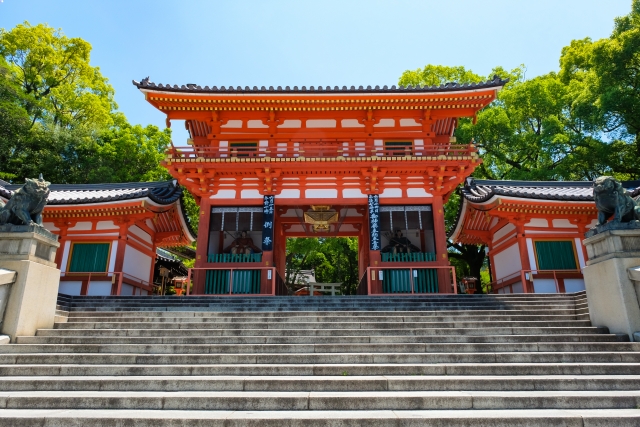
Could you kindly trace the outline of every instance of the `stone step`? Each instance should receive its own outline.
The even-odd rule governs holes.
[[[415,311],[340,311],[336,312],[328,311],[294,311],[290,312],[284,311],[245,312],[199,311],[194,310],[186,311],[175,310],[167,311],[99,311],[69,311],[69,318],[100,318],[105,317],[109,318],[136,317],[169,317],[182,316],[187,317],[226,318],[231,317],[239,319],[244,318],[261,318],[276,319],[292,317],[298,318],[311,317],[341,317],[345,316],[367,319],[372,316],[390,316],[394,317],[407,316],[419,318],[433,316],[437,317],[448,316],[455,318],[473,316],[523,316],[542,317],[575,316],[575,309],[548,310],[544,311],[536,310],[469,310],[465,311],[455,310]]]
[[[185,410],[85,410],[79,409],[57,410],[35,409],[0,409],[0,423],[17,427],[37,425],[43,427],[124,426],[134,425],[138,427],[200,427],[204,426],[215,427],[324,427],[332,426],[349,427],[419,427],[428,426],[449,427],[474,426],[509,427],[600,427],[614,425],[618,427],[637,427],[640,423],[640,412],[636,409],[579,409],[489,410],[378,410],[365,412],[344,410],[336,411],[312,410],[288,411],[207,411]]]
[[[419,353],[442,352],[452,353],[467,352],[524,352],[528,351],[557,352],[571,351],[576,352],[609,351],[640,351],[640,343],[607,342],[591,343],[551,343],[388,343],[351,344],[347,348],[342,344],[186,344],[70,344],[66,345],[50,344],[9,344],[0,346],[0,354],[13,353],[125,353],[196,354],[219,353],[247,353],[251,354],[270,353],[341,353],[348,349],[352,353]]]
[[[567,322],[576,320],[574,315],[476,315],[472,316],[466,315],[428,316],[424,315],[420,316],[330,316],[292,316],[288,317],[232,316],[186,316],[180,315],[150,316],[137,314],[129,316],[89,316],[83,317],[73,316],[69,318],[68,323],[89,322],[176,322],[205,322],[228,323],[238,322],[247,323],[257,323],[268,322],[272,323],[345,322],[454,322],[462,321],[467,322],[537,322],[544,321],[551,322],[562,321]],[[68,312],[61,312],[62,316]],[[169,314],[171,312],[159,312]]]
[[[91,355],[84,360],[74,357],[54,359],[18,359],[18,364],[0,364],[0,375],[5,376],[121,376],[244,376],[369,376],[373,375],[450,376],[521,376],[525,375],[546,376],[571,376],[578,378],[585,375],[598,376],[619,376],[624,377],[640,375],[640,367],[637,356],[633,358],[634,363],[574,362],[520,363],[495,362],[501,357],[479,357],[468,361],[473,363],[453,363],[449,360],[440,360],[441,363],[401,363],[393,359],[351,356],[348,361],[344,358],[339,359],[348,363],[333,363],[330,357],[322,357],[315,362],[308,358],[289,359],[281,363],[275,363],[273,358],[259,362],[244,359],[232,360],[219,357],[208,358],[187,364],[192,360],[180,355],[171,355],[170,359],[159,356],[120,358],[115,359],[99,355]],[[622,355],[622,360],[630,360],[628,356]],[[249,362],[244,364],[239,361]]]
[[[470,336],[503,335],[507,336],[520,335],[579,335],[608,334],[608,329],[591,327],[575,328],[511,328],[507,327],[499,328],[423,328],[379,329],[288,329],[282,328],[260,329],[245,328],[237,329],[208,329],[205,324],[198,328],[152,328],[144,330],[136,329],[117,328],[105,329],[58,328],[54,331],[70,331],[79,330],[84,331],[108,331],[119,330],[125,332],[130,336],[138,335],[145,336],[200,336],[204,334],[211,336],[331,336],[340,335],[363,336],[383,336],[387,335],[396,336],[402,335],[439,336],[447,335]],[[177,331],[185,331],[183,335]]]
[[[471,333],[475,330],[497,331],[501,330],[507,333],[524,333],[529,330],[533,333],[561,333],[565,331],[569,333],[579,333],[587,331],[591,333],[606,333],[607,328],[592,327],[589,321],[521,321],[469,322],[462,321],[450,322],[307,322],[303,323],[277,322],[235,322],[191,321],[185,322],[144,322],[144,327],[148,329],[237,329],[243,329],[318,330],[360,330],[365,329],[369,330],[384,329],[433,330],[433,334],[437,334],[454,329]],[[140,328],[142,322],[65,322],[55,324],[54,329],[133,329]]]
[[[585,375],[578,377],[571,375],[465,376],[430,376],[426,377],[391,375],[345,376],[248,376],[244,375],[226,376],[204,376],[200,375],[166,376],[151,375],[145,376],[51,376],[44,375],[36,378],[29,376],[3,376],[0,380],[0,392],[13,391],[211,391],[339,391],[343,392],[370,391],[568,391],[637,390],[640,379],[640,375],[621,376],[607,375]]]
[[[270,301],[274,303],[283,303],[299,301],[307,302],[328,301],[347,303],[358,303],[379,301],[383,299],[390,302],[396,303],[418,301],[418,302],[431,301],[504,302],[524,300],[528,301],[551,300],[576,301],[585,299],[585,296],[577,296],[570,294],[560,294],[556,293],[550,294],[498,294],[488,295],[476,294],[472,295],[462,294],[421,294],[397,293],[388,295],[373,295],[369,296],[359,295],[330,296],[326,295],[317,297],[299,296],[243,295],[237,294],[233,295],[236,302],[241,298],[246,301]],[[122,295],[120,296],[74,296],[66,300],[59,299],[58,301],[68,301],[73,303],[82,302],[126,302],[146,300],[161,302],[216,301],[224,301],[228,300],[228,295],[222,295],[158,296]]]
[[[598,391],[529,391],[436,391],[322,392],[224,391],[139,392],[131,391],[22,391],[0,392],[0,401],[3,407],[9,409],[103,409],[212,410],[382,410],[477,409],[636,409],[640,404],[640,390]]]
[[[502,300],[489,297],[480,298],[448,297],[423,299],[417,298],[393,299],[381,298],[363,299],[337,298],[303,298],[298,297],[279,300],[272,297],[265,297],[252,299],[248,298],[238,298],[230,297],[211,299],[199,297],[189,297],[160,299],[153,297],[146,297],[142,298],[126,298],[119,300],[100,300],[80,299],[71,301],[68,305],[72,307],[92,306],[94,307],[111,305],[115,306],[144,305],[150,306],[177,305],[188,307],[206,304],[223,305],[231,307],[248,305],[261,306],[315,306],[320,307],[329,306],[346,307],[350,306],[357,307],[380,305],[387,305],[391,307],[424,305],[449,306],[489,306],[496,305],[500,306],[527,305],[535,306],[544,305],[568,305],[583,304],[585,300],[577,300],[569,298],[514,298]]]
[[[174,365],[188,363],[196,365],[211,364],[312,364],[343,364],[348,363],[383,364],[443,364],[512,363],[556,363],[560,364],[573,363],[623,363],[636,364],[640,363],[640,351],[607,351],[577,352],[573,351],[553,352],[520,351],[518,352],[479,352],[457,353],[442,352],[436,353],[403,353],[399,352],[387,353],[264,353],[248,354],[244,353],[188,354],[171,352],[151,354],[139,353],[26,353],[0,354],[0,364],[7,365],[24,364],[133,364]]]
[[[629,341],[628,335],[624,334],[540,335],[481,335],[477,336],[445,335],[438,336],[428,335],[381,335],[343,336],[339,335],[325,336],[213,336],[202,333],[199,329],[192,334],[182,334],[150,336],[126,336],[127,330],[108,330],[122,335],[105,335],[95,336],[91,334],[91,330],[56,330],[39,331],[38,337],[22,336],[17,337],[17,343],[22,344],[289,344],[360,343],[498,343],[539,342],[624,342]],[[73,336],[67,332],[72,332],[81,332]],[[64,331],[64,335],[57,332]]]

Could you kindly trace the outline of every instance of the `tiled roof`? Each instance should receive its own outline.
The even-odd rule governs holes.
[[[589,181],[511,181],[473,180],[466,183],[461,194],[469,201],[475,203],[483,203],[495,196],[504,196],[528,199],[559,201],[593,201],[593,182]],[[630,181],[621,183],[634,197],[640,194],[640,181]]]
[[[195,84],[175,85],[156,83],[150,82],[148,77],[139,82],[132,80],[133,84],[140,89],[170,92],[195,93],[245,93],[250,94],[279,93],[344,93],[395,93],[452,92],[503,87],[508,81],[496,75],[493,79],[485,82],[459,84],[454,82],[438,86],[392,86],[358,87],[352,86],[348,88],[344,86],[340,87],[320,86],[284,87],[279,86],[276,88],[263,86],[259,89],[256,85],[251,88],[247,86],[243,88],[239,86],[235,87],[231,86],[227,87],[207,86],[203,87]]]
[[[160,182],[123,183],[105,184],[51,184],[48,205],[59,205],[76,204],[99,203],[122,200],[127,200],[143,198],[148,198],[161,205],[169,205],[179,199],[182,193],[182,188],[174,181],[164,181]],[[0,180],[0,196],[8,199],[12,196],[14,191],[21,187],[21,185],[9,184]]]

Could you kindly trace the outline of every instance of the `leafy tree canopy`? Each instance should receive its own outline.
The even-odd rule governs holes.
[[[0,29],[0,179],[21,183],[28,177],[36,177],[40,173],[53,183],[95,183],[149,181],[169,179],[169,175],[160,164],[166,148],[171,142],[170,129],[161,130],[153,125],[131,125],[122,113],[118,112],[114,98],[115,92],[98,68],[90,64],[91,44],[80,38],[71,38],[45,24],[32,25],[26,22],[10,30]],[[192,197],[187,193],[185,199],[192,225],[197,228],[198,210]]]
[[[0,29],[0,55],[4,57],[11,73],[10,79],[19,85],[24,93],[23,104],[33,123],[40,120],[62,126],[74,127],[79,126],[105,126],[111,123],[111,111],[115,109],[114,92],[107,79],[101,75],[99,68],[89,65],[91,45],[80,38],[68,38],[60,31],[43,24],[33,26],[26,22],[10,30]]]

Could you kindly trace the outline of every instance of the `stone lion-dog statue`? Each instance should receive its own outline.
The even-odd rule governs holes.
[[[607,220],[613,216],[611,222],[618,223],[625,222],[630,222],[636,220],[640,220],[640,208],[634,199],[630,196],[629,192],[622,187],[621,183],[610,176],[600,176],[594,183],[593,195],[598,213],[598,225],[604,224]]]
[[[50,193],[49,187],[50,183],[44,180],[41,174],[39,179],[31,179],[27,178],[25,183],[22,187],[15,191],[13,195],[3,207],[0,200],[0,225],[10,224],[17,225],[34,225],[43,226],[42,216],[42,212],[47,202],[48,197]]]

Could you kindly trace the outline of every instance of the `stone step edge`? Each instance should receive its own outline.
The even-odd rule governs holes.
[[[73,409],[57,410],[35,409],[0,409],[0,419],[5,419],[6,425],[23,426],[36,424],[42,427],[66,426],[73,427],[90,425],[103,420],[119,425],[123,422],[132,421],[138,427],[173,427],[178,425],[186,427],[207,425],[213,427],[244,427],[248,426],[281,427],[325,427],[329,425],[381,427],[403,427],[435,424],[441,427],[481,424],[496,427],[528,426],[533,427],[592,427],[608,425],[614,425],[618,427],[630,427],[640,425],[640,412],[636,409],[585,409],[579,410],[559,409],[511,410],[426,410],[320,411],[228,411],[166,410],[91,410]]]
[[[292,391],[273,392],[255,391],[154,392],[108,391],[26,391],[0,392],[0,400],[2,407],[10,409],[37,409],[48,408],[67,409],[69,404],[78,409],[95,409],[107,407],[115,409],[178,409],[291,410],[348,410],[395,409],[593,409],[637,409],[640,401],[640,390],[618,391],[528,391],[380,391],[376,392],[360,391],[351,392],[319,391],[304,392]]]

